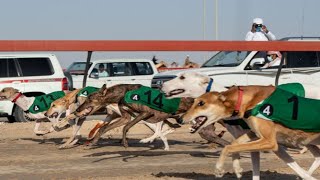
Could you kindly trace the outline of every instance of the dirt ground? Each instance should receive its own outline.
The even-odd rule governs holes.
[[[170,146],[170,151],[164,151],[162,141],[158,140],[151,144],[143,144],[139,143],[140,139],[151,135],[151,131],[142,124],[138,124],[129,131],[129,148],[125,148],[120,145],[121,129],[117,129],[103,136],[98,146],[92,149],[85,148],[83,144],[89,131],[97,121],[92,120],[85,123],[81,130],[83,139],[78,146],[73,148],[60,150],[58,147],[71,133],[71,129],[60,132],[55,132],[42,137],[34,135],[32,131],[35,123],[14,123],[12,124],[0,122],[0,179],[65,179],[69,180],[78,179],[175,179],[215,179],[214,173],[214,165],[222,148],[214,148],[201,139],[198,134],[190,134],[187,125],[177,129],[174,133],[167,135]],[[261,156],[261,169],[262,179],[298,179],[294,172],[289,168],[272,153],[264,152]],[[289,152],[305,169],[310,166],[313,160],[309,152],[301,155],[295,150],[289,150]],[[244,177],[241,179],[251,179],[251,165],[248,152],[242,154],[241,164],[244,169]],[[231,158],[228,158],[225,168],[228,172],[222,179],[236,179],[231,166]],[[318,169],[315,173],[315,178],[320,178],[320,172]],[[226,134],[225,138],[230,140],[230,135]],[[44,125],[49,126],[49,122]]]

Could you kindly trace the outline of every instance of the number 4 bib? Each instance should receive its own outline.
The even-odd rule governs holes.
[[[167,99],[165,98],[164,94],[159,91],[160,90],[153,89],[149,87],[143,86],[142,85],[139,89],[130,91],[127,92],[124,99],[126,103],[136,103],[140,104],[145,105],[151,108],[162,112],[171,113],[175,113],[178,109],[180,102],[181,98]]]

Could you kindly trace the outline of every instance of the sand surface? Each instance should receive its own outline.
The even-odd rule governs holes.
[[[72,128],[61,132],[55,132],[42,137],[37,136],[33,134],[33,129],[34,123],[8,123],[0,122],[0,179],[33,179],[66,179],[70,180],[77,179],[215,179],[214,172],[214,165],[222,148],[215,148],[200,138],[198,134],[190,134],[187,125],[183,126],[167,136],[170,144],[170,151],[164,151],[162,141],[158,139],[154,142],[150,144],[140,144],[139,140],[153,134],[144,124],[138,124],[129,131],[129,148],[124,148],[119,141],[121,137],[121,128],[112,131],[103,136],[98,146],[92,149],[88,149],[83,145],[90,129],[94,126],[97,121],[94,120],[85,122],[81,130],[82,138],[79,145],[73,148],[61,150],[57,147],[71,135]],[[261,173],[262,179],[277,179],[281,180],[286,179],[297,179],[297,175],[272,153],[266,152],[261,154]],[[308,152],[302,155],[298,154],[296,150],[288,150],[293,157],[301,165],[306,169],[310,166],[313,161],[312,155]],[[241,164],[244,170],[244,175],[242,179],[251,179],[251,163],[248,153],[242,153]],[[231,158],[228,158],[225,167],[228,172],[222,179],[236,179],[231,163]],[[315,178],[320,178],[320,172],[318,169],[315,173]],[[230,135],[226,134],[225,139],[230,140]],[[44,126],[48,127],[51,123],[45,123]]]

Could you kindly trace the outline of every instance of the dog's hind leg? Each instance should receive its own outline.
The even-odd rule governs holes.
[[[144,119],[146,120],[152,116],[153,116],[153,114],[149,112],[142,112],[131,121],[124,126],[123,130],[122,143],[124,147],[128,147],[128,143],[126,137],[126,135],[129,129],[133,126],[140,121]]]
[[[281,159],[292,169],[303,179],[311,180],[315,180],[316,179],[312,177],[311,174],[310,174],[298,165],[292,158],[284,149],[283,147],[279,146],[278,150],[273,152]],[[311,149],[310,151],[312,151]]]
[[[315,158],[315,160],[311,166],[308,171],[308,174],[312,175],[312,174],[320,165],[320,149],[315,145],[307,145],[307,147],[313,155]]]

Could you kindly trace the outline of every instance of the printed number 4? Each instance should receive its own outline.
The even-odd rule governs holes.
[[[269,116],[271,113],[270,109],[270,105],[268,105],[263,111],[263,113]]]

